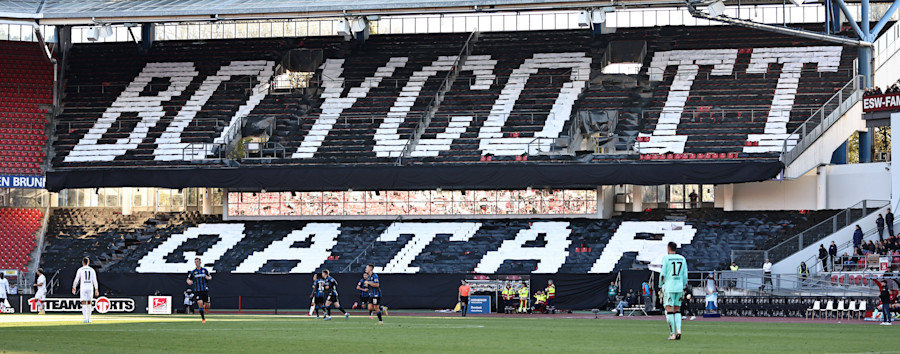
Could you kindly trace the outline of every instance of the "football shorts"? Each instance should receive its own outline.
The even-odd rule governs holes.
[[[664,306],[681,307],[682,302],[682,298],[683,292],[666,292],[664,298]]]
[[[83,301],[92,301],[93,297],[93,288],[82,288],[80,291],[80,300]]]

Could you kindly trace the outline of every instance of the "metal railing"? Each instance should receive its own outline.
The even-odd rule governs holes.
[[[838,284],[832,283],[830,278],[825,278],[814,276],[803,276],[799,274],[771,274],[769,279],[759,268],[754,270],[722,271],[713,272],[719,291],[732,292],[741,289],[746,295],[773,296],[877,296],[877,288],[859,286],[848,284]],[[689,279],[696,284],[698,278],[705,278],[708,272],[689,272]],[[706,288],[705,279],[699,281],[701,287]]]
[[[472,52],[473,43],[477,40],[479,33],[477,29],[470,34],[453,63],[452,70],[447,73],[440,86],[427,105],[424,111],[424,115],[417,125],[413,133],[407,141],[400,153],[398,157],[397,164],[402,165],[403,158],[409,155],[426,129],[430,124],[432,118],[436,112],[445,95],[450,89],[467,57]]]
[[[103,84],[99,85],[95,84],[85,84],[67,85],[65,91],[69,93],[81,94],[91,92],[107,93],[107,91],[116,92],[123,90],[131,84],[129,83],[119,83],[115,84]],[[220,87],[224,90],[234,89],[236,88],[251,89],[258,84],[256,84],[245,79],[235,82],[223,82],[216,88]],[[151,88],[151,89],[166,90],[171,85],[167,84],[148,84],[144,85],[144,89]]]
[[[182,161],[188,161],[205,160],[211,157],[215,159],[222,159],[226,158],[227,148],[226,144],[220,143],[191,143],[182,149]]]
[[[554,154],[558,155],[563,154],[572,155],[569,151],[568,147],[557,146],[556,143],[559,138],[538,137],[533,139],[526,145],[526,155],[533,155]]]
[[[852,235],[847,235],[848,240],[839,244],[836,244],[837,248],[837,257],[831,265],[833,271],[839,268],[843,268],[842,256],[844,252],[852,257],[854,249],[853,248],[853,240]],[[816,269],[821,267],[821,259],[818,258],[818,253],[808,258],[804,261],[810,269]],[[878,237],[877,227],[864,231],[862,242],[870,241],[875,241]],[[888,229],[886,226],[884,230],[886,234]],[[859,255],[859,257],[865,257],[865,255]]]
[[[58,131],[59,130],[64,127],[66,131],[74,129],[91,129],[98,123],[96,120],[86,121],[71,120],[73,121],[57,121],[54,125]],[[120,131],[123,127],[123,126],[134,125],[134,127],[151,127],[156,126],[158,122],[150,124],[141,124],[143,119],[127,118],[120,118],[109,124],[111,129],[114,127]],[[196,127],[208,125],[214,126],[217,129],[225,126],[224,121],[216,118],[193,118],[188,125],[189,127]]]
[[[810,146],[835,123],[851,108],[862,99],[866,84],[866,78],[860,75],[853,78],[838,91],[804,122],[788,135],[783,144],[781,159],[786,166],[798,158],[800,154]]]
[[[681,119],[690,119],[695,117],[712,118],[716,120],[724,120],[731,117],[741,117],[740,122],[757,122],[755,121],[765,122],[768,118],[770,110],[769,106],[748,106],[746,107],[740,107],[723,109],[710,107],[705,109],[701,108],[696,108],[689,110],[685,110],[681,112]],[[805,111],[807,114],[812,115],[822,107],[818,106],[805,107],[798,105],[792,108],[792,112],[798,112],[803,115]],[[664,111],[661,109],[645,110],[640,113],[641,120],[645,120],[652,117],[657,119]]]
[[[509,82],[511,78],[517,78],[526,77],[530,79],[548,79],[550,84],[558,81],[565,82],[571,81],[571,69],[561,74],[524,74],[496,76],[491,80],[491,85],[499,85],[503,83]],[[340,85],[334,87],[344,89],[351,87],[357,87],[367,79],[353,78],[346,78],[332,77],[323,74],[322,77],[329,80],[330,84],[340,83]],[[382,78],[380,87],[391,87],[399,89],[406,85],[410,80],[407,78]],[[466,76],[458,76],[454,82],[467,81],[469,86],[473,85],[477,77],[465,75]],[[320,87],[326,81],[322,80],[309,80],[309,88]],[[276,80],[270,80],[274,84]]]
[[[772,263],[776,263],[828,236],[884,207],[888,206],[889,201],[883,201],[863,200],[846,209],[842,210],[833,216],[783,241],[767,250],[732,250],[731,260],[741,267],[760,267],[764,262],[768,258]]]
[[[381,236],[377,237],[362,250],[347,266],[343,268],[342,273],[349,273],[354,265],[361,264],[360,258],[366,256],[371,248],[374,248],[375,244],[379,241],[380,237]],[[404,218],[401,216],[399,216],[394,219],[392,223],[400,222]]]
[[[258,142],[249,142],[244,150],[244,154],[243,159],[259,159],[286,158],[286,150],[284,146],[277,142],[266,142],[262,143]]]

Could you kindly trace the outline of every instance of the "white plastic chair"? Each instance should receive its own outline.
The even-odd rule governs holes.
[[[858,319],[861,319],[865,314],[867,310],[867,301],[863,300],[860,300],[860,303],[857,309]]]
[[[847,319],[849,319],[851,315],[857,311],[857,301],[853,300],[852,299],[849,303],[848,308],[844,311],[847,315]]]
[[[835,310],[834,305],[834,301],[832,300],[828,300],[827,303],[826,307],[824,309],[820,310],[821,312],[827,314],[825,315],[829,315]]]
[[[838,303],[837,307],[834,311],[836,319],[840,319],[844,312],[846,312],[845,306],[844,304],[844,300],[840,300]]]
[[[809,318],[811,312],[812,313],[814,317],[815,316],[817,312],[821,311],[821,304],[819,300],[816,300],[811,308],[807,309],[806,312],[806,317]]]

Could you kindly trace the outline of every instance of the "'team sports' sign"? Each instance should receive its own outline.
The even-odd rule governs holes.
[[[135,303],[133,299],[125,298],[116,298],[110,299],[106,297],[100,297],[94,300],[94,307],[95,311],[102,314],[110,312],[119,312],[130,313],[135,311]],[[44,307],[46,312],[77,312],[81,311],[81,301],[77,298],[48,298],[43,301]],[[38,312],[38,300],[33,298],[28,300],[30,312]]]
[[[882,95],[863,97],[863,108],[864,112],[868,112],[892,110],[896,110],[900,111],[900,93],[894,93]]]
[[[41,189],[45,188],[45,176],[0,176],[0,188],[28,188]]]

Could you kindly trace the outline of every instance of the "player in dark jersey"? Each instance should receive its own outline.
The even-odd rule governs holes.
[[[383,316],[381,297],[382,299],[382,292],[378,275],[374,273],[374,266],[370,264],[366,266],[366,278],[365,285],[369,290],[368,294],[369,296],[369,305],[368,307],[370,311],[377,311],[376,314],[378,318],[378,323],[379,325],[383,324],[382,314]]]
[[[367,307],[369,300],[368,294],[369,290],[366,286],[367,274],[363,272],[361,280],[360,279],[356,288],[360,292],[359,297],[359,301],[353,305],[354,310],[357,306],[357,305],[361,308]],[[371,320],[373,316],[373,313],[370,310],[369,316]]]
[[[325,301],[326,316],[323,320],[331,320],[331,309],[336,308],[344,314],[345,319],[349,319],[349,314],[341,306],[338,299],[337,282],[334,278],[330,276],[330,273],[327,269],[322,271],[321,275],[326,283],[326,303]]]
[[[202,321],[205,324],[205,315],[209,310],[209,306],[208,281],[212,279],[211,275],[207,269],[202,267],[201,258],[195,258],[195,264],[196,268],[188,272],[186,280],[188,284],[193,286],[195,301],[197,302],[199,311],[201,315]]]
[[[326,288],[326,281],[321,276],[317,276],[314,280],[313,287],[313,297],[316,310],[316,315],[318,319],[319,316],[319,310],[325,308],[325,303],[327,291]]]
[[[319,318],[319,310],[316,304],[315,300],[317,281],[319,278],[319,273],[313,273],[312,284],[312,290],[310,296],[311,305],[310,306],[309,316],[312,316],[315,311],[315,313],[317,318]]]

